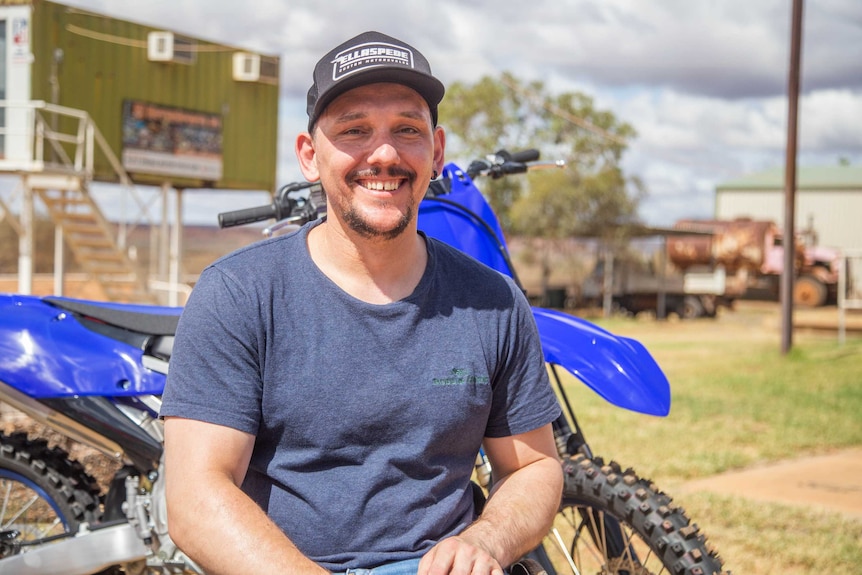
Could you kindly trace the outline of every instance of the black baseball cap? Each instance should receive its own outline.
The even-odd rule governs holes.
[[[336,97],[351,89],[374,83],[397,83],[412,88],[426,100],[430,108],[433,124],[437,125],[437,107],[445,92],[443,84],[433,76],[427,59],[416,49],[402,41],[375,31],[368,31],[342,43],[327,54],[315,65],[312,84],[307,96],[308,130],[312,130],[320,114]]]

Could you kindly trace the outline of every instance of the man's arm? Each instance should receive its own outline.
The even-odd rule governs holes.
[[[553,438],[551,424],[536,430],[506,438],[486,438],[484,444],[493,471],[495,484],[480,518],[459,535],[443,540],[423,557],[419,569],[419,575],[446,575],[453,573],[480,575],[502,575],[502,568],[514,563],[524,554],[537,546],[550,528],[562,497],[563,475]]]
[[[169,532],[172,540],[210,575],[232,574],[293,573],[324,574],[329,573],[303,555],[265,514],[261,508],[240,489],[248,467],[254,443],[252,435],[230,428],[189,419],[170,417],[165,419],[165,465]]]

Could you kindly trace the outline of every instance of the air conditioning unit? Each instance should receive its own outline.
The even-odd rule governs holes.
[[[195,59],[195,42],[188,38],[165,31],[153,31],[148,33],[148,60],[158,62],[174,62],[188,64],[192,64]]]
[[[233,79],[237,81],[248,82],[257,82],[260,78],[260,56],[256,54],[238,52],[233,54]]]
[[[257,54],[242,52],[233,53],[233,80],[243,82],[259,82],[273,84],[278,84],[278,58],[270,56],[262,56]]]

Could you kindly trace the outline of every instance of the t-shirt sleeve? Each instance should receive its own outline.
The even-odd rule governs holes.
[[[549,380],[539,334],[530,307],[522,293],[516,289],[514,307],[502,347],[504,358],[499,371],[495,377],[492,409],[485,435],[489,437],[503,437],[528,432],[554,421],[562,412]]]
[[[174,416],[198,420],[230,427],[252,434],[258,433],[260,421],[260,403],[262,390],[260,362],[260,349],[263,344],[259,307],[239,280],[216,267],[209,267],[202,274],[185,306],[178,325],[160,416]]]

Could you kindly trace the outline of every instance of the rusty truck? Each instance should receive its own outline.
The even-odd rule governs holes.
[[[784,243],[781,229],[772,221],[747,219],[719,220],[687,219],[678,221],[672,228],[654,232],[664,238],[664,260],[660,266],[629,259],[614,263],[612,282],[606,282],[603,276],[605,264],[601,261],[593,275],[582,285],[582,293],[593,298],[610,290],[614,308],[635,314],[648,310],[675,314],[687,318],[715,315],[719,308],[732,306],[734,300],[745,297],[777,300],[784,261]],[[793,296],[795,305],[802,307],[817,307],[836,299],[841,251],[817,245],[810,240],[814,235],[811,230],[803,230],[794,243],[794,263],[796,274]]]

